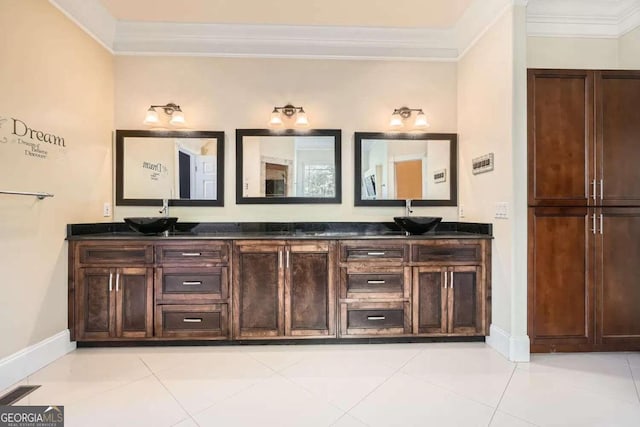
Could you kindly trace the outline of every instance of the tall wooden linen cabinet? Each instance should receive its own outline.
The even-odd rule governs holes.
[[[532,68],[528,73],[528,272],[528,329],[532,352],[640,350],[640,71],[553,70]]]

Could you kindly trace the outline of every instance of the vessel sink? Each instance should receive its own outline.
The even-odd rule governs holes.
[[[168,230],[175,225],[178,219],[177,217],[130,217],[128,218],[124,218],[124,220],[132,230],[145,234],[154,234],[161,233]]]
[[[397,225],[410,234],[414,234],[414,235],[426,233],[427,232],[433,230],[442,219],[442,217],[431,217],[409,216],[404,217],[394,217],[394,220]]]

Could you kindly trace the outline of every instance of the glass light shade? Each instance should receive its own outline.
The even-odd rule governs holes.
[[[305,112],[301,109],[296,116],[295,126],[305,127],[310,125],[309,124],[308,118]]]
[[[143,123],[148,125],[149,124],[155,124],[159,122],[159,119],[157,111],[153,108],[149,108],[146,113],[145,118]]]
[[[392,114],[389,125],[394,128],[402,127],[403,126],[403,122],[401,117],[399,113],[398,114],[397,112]]]
[[[414,123],[414,127],[419,128],[425,128],[430,126],[424,113],[425,112],[420,111],[416,116],[415,122]]]
[[[278,112],[275,108],[271,114],[271,117],[269,121],[269,125],[272,126],[279,126],[283,124],[282,119],[279,112]]]
[[[171,115],[170,124],[175,125],[183,124],[185,123],[185,119],[184,114],[183,112],[179,110],[175,110]]]

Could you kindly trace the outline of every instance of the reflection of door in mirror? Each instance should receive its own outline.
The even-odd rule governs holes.
[[[176,140],[176,151],[178,155],[175,186],[178,190],[179,199],[194,200],[201,200],[216,199],[217,195],[216,176],[216,156],[201,154],[204,150],[200,147],[193,144],[185,144],[184,141]]]
[[[413,160],[409,161],[403,161],[395,162],[396,192],[396,199],[411,200],[422,199],[422,195],[423,191],[422,186],[422,168],[423,170],[422,160]]]
[[[270,163],[265,163],[265,197],[286,197],[287,193],[288,169],[286,165]]]

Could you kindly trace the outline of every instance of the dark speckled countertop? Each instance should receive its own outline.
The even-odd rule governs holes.
[[[166,235],[146,235],[132,231],[123,223],[115,223],[67,224],[67,240],[125,240],[130,239],[141,240],[195,240],[202,239],[221,240],[258,239],[262,240],[297,239],[320,240],[324,239],[337,240],[360,239],[404,239],[408,237],[394,222],[329,222],[325,223],[313,222],[298,222],[276,223],[259,222],[243,223],[214,223],[178,222],[175,228]],[[492,225],[480,223],[442,222],[434,230],[424,234],[408,236],[414,239],[469,239],[492,239]]]

